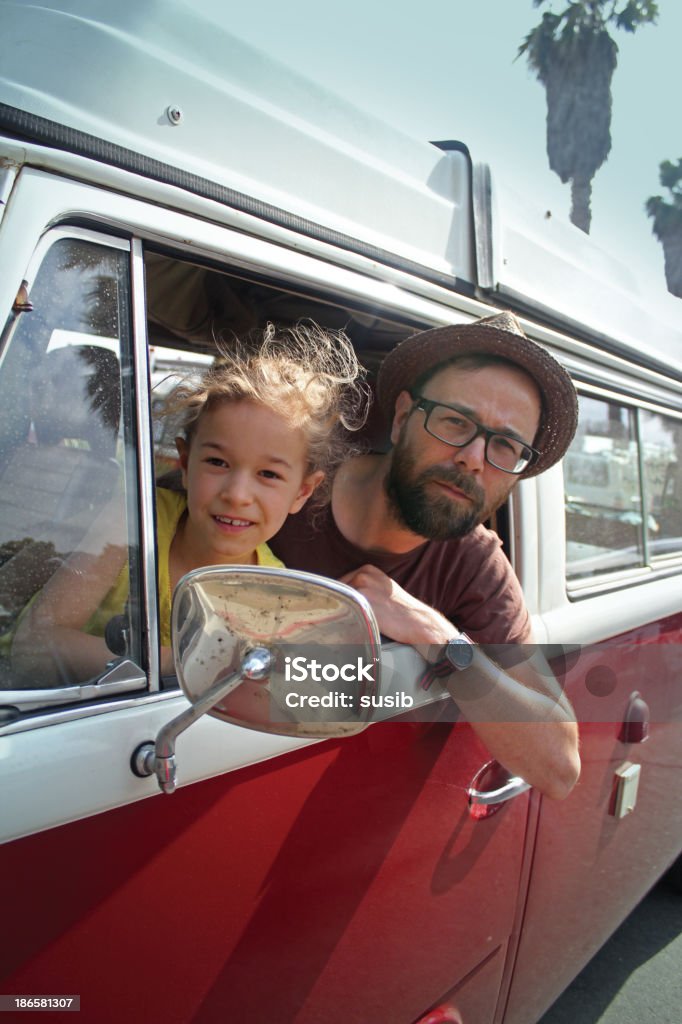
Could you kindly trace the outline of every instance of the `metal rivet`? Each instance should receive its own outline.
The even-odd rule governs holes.
[[[166,109],[166,114],[170,123],[173,125],[177,125],[181,123],[183,116],[182,110],[178,107],[174,105],[169,105]]]

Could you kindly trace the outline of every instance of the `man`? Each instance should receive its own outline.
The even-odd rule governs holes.
[[[529,619],[518,582],[496,536],[482,525],[506,499],[518,480],[544,471],[564,456],[577,427],[577,397],[569,375],[553,357],[525,336],[516,317],[506,312],[468,324],[441,327],[409,337],[386,356],[377,379],[377,400],[390,425],[392,447],[387,453],[362,455],[347,461],[336,473],[327,517],[316,526],[303,515],[291,517],[271,546],[289,567],[340,577],[368,597],[383,635],[414,646],[444,679],[452,696],[497,760],[551,797],[562,798],[569,793],[579,774],[578,737],[572,710],[540,652],[532,646]],[[505,670],[478,645],[521,645],[498,648]]]

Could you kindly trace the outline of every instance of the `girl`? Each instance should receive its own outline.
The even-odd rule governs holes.
[[[348,453],[343,431],[359,429],[365,419],[366,395],[354,350],[346,336],[309,325],[278,332],[269,324],[256,351],[239,342],[231,351],[221,347],[221,359],[194,384],[185,381],[170,395],[165,412],[181,419],[180,435],[176,438],[182,489],[156,488],[159,586],[159,622],[163,674],[173,673],[170,645],[171,594],[180,578],[193,569],[208,565],[249,564],[283,567],[266,544],[290,514],[299,511],[315,492],[319,501],[326,500],[330,470]],[[90,678],[102,671],[112,654],[104,639],[108,624],[124,611],[129,589],[125,541],[119,536],[125,520],[120,501],[112,502],[82,546],[49,581],[25,613],[16,633],[12,653],[14,670],[44,685]]]

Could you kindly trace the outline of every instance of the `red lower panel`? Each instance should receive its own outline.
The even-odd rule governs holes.
[[[467,813],[466,786],[487,756],[468,727],[401,723],[373,727],[352,740],[321,744],[251,768],[0,847],[0,871],[4,880],[1,990],[5,993],[81,994],[81,1024],[161,1019],[167,1024],[223,1022],[322,1024],[411,1023],[508,939],[515,909],[528,799],[516,800],[490,821],[474,822]]]

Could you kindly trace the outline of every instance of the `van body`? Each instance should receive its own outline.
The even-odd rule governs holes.
[[[0,321],[5,324],[0,355],[0,800],[0,869],[4,883],[1,993],[12,998],[79,998],[84,1021],[255,1022],[533,1024],[682,851],[682,341],[678,299],[640,294],[632,273],[578,231],[517,198],[459,143],[418,143],[363,115],[234,40],[222,4],[173,0],[152,16],[140,4],[49,0],[39,6],[1,0],[0,157]],[[156,477],[174,466],[173,440],[152,413],[171,376],[198,371],[214,359],[216,336],[305,317],[346,330],[371,373],[395,344],[421,328],[470,321],[503,308],[516,311],[527,334],[552,352],[573,374],[581,400],[579,433],[562,464],[519,484],[495,524],[523,588],[535,629],[580,721],[582,776],[568,800],[553,802],[511,781],[441,692],[426,719],[396,713],[351,735],[322,740],[278,735],[203,717],[177,742],[178,790],[170,797],[130,766],[136,751],[188,705],[186,697],[160,673],[154,491]],[[26,605],[82,541],[109,498],[122,488],[130,573],[123,646],[91,681],[49,683],[16,673],[12,637]],[[389,642],[381,658],[417,691],[418,656]]]

